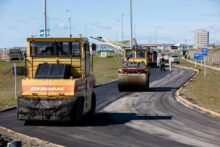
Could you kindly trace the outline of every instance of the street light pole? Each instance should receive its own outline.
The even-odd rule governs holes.
[[[70,37],[72,37],[72,33],[71,24],[71,18],[69,16],[69,25]]]
[[[88,37],[87,34],[88,33],[87,28],[87,24],[85,24],[85,31],[86,37]]]
[[[121,34],[122,32],[122,40],[121,40],[123,44],[124,36],[124,21],[123,23],[124,19],[124,13],[122,13],[122,17],[121,20],[122,18],[121,22],[122,28],[121,27],[122,31]]]
[[[157,44],[157,28],[155,31],[155,44]]]
[[[130,47],[132,50],[132,46],[133,34],[133,21],[132,8],[132,0],[130,0],[130,22],[131,36]]]
[[[45,26],[44,31],[44,35],[46,39],[47,35],[47,0],[44,0],[44,7],[45,5],[44,10],[44,14],[45,24],[44,28]]]
[[[116,20],[116,27],[115,31],[116,35],[116,42],[118,42],[118,25],[121,25],[120,24],[119,21],[121,20]],[[118,23],[119,23],[119,24],[118,24]]]

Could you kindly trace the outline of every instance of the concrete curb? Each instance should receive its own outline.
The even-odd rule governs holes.
[[[180,92],[183,88],[184,87],[187,85],[198,75],[199,71],[200,70],[196,69],[180,66],[178,65],[174,65],[181,68],[183,68],[188,69],[196,71],[196,74],[187,82],[177,90],[175,94],[176,100],[185,106],[189,108],[197,110],[201,112],[201,113],[205,113],[211,115],[211,116],[220,118],[220,113],[216,112],[212,110],[207,109],[196,104],[194,104],[190,101],[186,100],[188,99],[183,98],[181,94],[180,93]]]
[[[0,109],[0,113],[3,112],[9,111],[17,108],[15,107],[17,106],[14,106],[10,107],[5,107],[7,108]]]
[[[14,131],[3,127],[1,125],[0,128],[1,129],[6,132],[13,134],[15,134],[26,139],[31,140],[37,141],[43,143],[47,143],[44,145],[47,145],[53,147],[64,147],[62,146],[57,144],[51,143],[47,141],[42,140],[37,138],[28,136]]]

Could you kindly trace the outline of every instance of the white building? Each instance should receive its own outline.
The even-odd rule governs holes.
[[[195,48],[197,48],[208,47],[209,43],[209,32],[203,29],[198,29],[195,33],[195,40],[194,44]]]

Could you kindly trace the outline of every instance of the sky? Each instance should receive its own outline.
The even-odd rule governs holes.
[[[134,36],[139,43],[182,43],[193,44],[194,40],[194,32],[198,29],[205,29],[210,32],[210,43],[220,43],[220,0],[133,0],[133,28]],[[130,15],[129,11],[130,5],[130,0],[47,0],[47,9],[48,25],[51,37],[65,37],[69,36],[70,30],[69,18],[71,18],[72,36],[78,36],[81,34],[88,37],[93,36],[101,36],[116,41],[122,41],[122,15],[124,15],[123,20],[124,27],[123,28],[123,39],[126,40],[130,39]],[[40,30],[44,28],[44,0],[0,0],[0,48],[20,46],[26,46],[26,37],[36,36],[40,36]]]

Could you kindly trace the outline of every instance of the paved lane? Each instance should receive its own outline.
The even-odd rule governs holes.
[[[196,111],[187,108],[183,106],[175,100],[174,94],[175,90],[189,78],[194,74],[188,70],[180,70],[179,68],[175,68],[174,72],[166,76],[162,79],[155,81],[151,82],[152,91],[143,93],[133,93],[132,95],[126,96],[119,100],[106,107],[103,111],[112,112],[134,113],[138,116],[145,116],[146,120],[145,119],[139,120],[132,120],[126,123],[125,125],[149,134],[157,136],[161,136],[167,139],[186,144],[196,146],[220,146],[220,119],[214,118],[205,114],[202,114]],[[116,107],[119,103],[121,107]],[[151,120],[147,119],[151,117]]]

